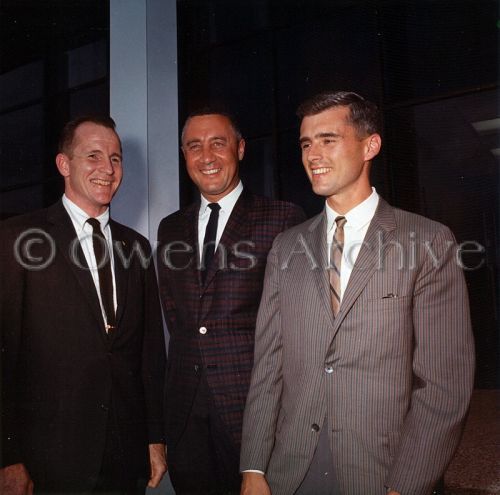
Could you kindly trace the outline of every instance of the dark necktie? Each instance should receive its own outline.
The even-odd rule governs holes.
[[[102,304],[106,318],[106,330],[109,334],[115,327],[115,314],[113,292],[113,284],[110,257],[107,242],[101,229],[100,222],[95,218],[90,218],[86,221],[93,227],[93,234],[92,238],[94,253],[98,270],[98,275],[101,299]]]
[[[209,203],[208,206],[211,210],[210,217],[206,227],[202,250],[202,259],[201,270],[202,282],[205,283],[206,273],[211,263],[214,256],[219,213],[220,207],[219,203]]]
[[[331,247],[330,256],[330,262],[329,277],[332,307],[334,315],[335,317],[339,311],[340,305],[341,285],[340,274],[344,240],[344,226],[347,220],[344,216],[339,216],[335,218],[335,220],[337,226]]]

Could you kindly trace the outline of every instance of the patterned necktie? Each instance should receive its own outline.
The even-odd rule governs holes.
[[[109,252],[107,242],[101,229],[100,222],[95,218],[90,218],[86,221],[92,226],[93,230],[92,242],[97,266],[100,292],[102,305],[106,316],[106,330],[108,334],[115,329],[115,313],[113,295],[113,283]]]
[[[205,283],[206,275],[208,268],[209,268],[215,253],[215,246],[217,230],[220,205],[217,203],[209,203],[208,206],[211,210],[210,218],[207,224],[202,249],[202,259],[201,270],[202,282]]]
[[[339,310],[340,306],[341,285],[340,274],[344,240],[344,226],[347,220],[344,216],[339,216],[335,218],[335,220],[337,226],[331,247],[330,256],[330,260],[329,277],[332,306],[334,316],[336,316]]]

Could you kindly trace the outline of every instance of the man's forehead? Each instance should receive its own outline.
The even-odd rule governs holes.
[[[334,107],[310,116],[305,116],[302,120],[300,128],[301,133],[305,130],[312,128],[317,132],[334,132],[339,129],[349,127],[353,127],[348,118],[349,116],[349,107]]]
[[[74,138],[74,142],[79,141],[83,144],[89,142],[109,141],[113,141],[120,142],[119,138],[117,134],[114,130],[101,125],[88,122],[82,124],[75,129]]]
[[[235,132],[231,125],[230,121],[225,116],[219,115],[209,115],[207,116],[199,116],[191,117],[187,123],[184,132],[184,143],[196,140],[225,139],[227,140],[236,135]]]
[[[81,133],[78,132],[81,126],[76,129],[70,148],[72,152],[77,154],[93,152],[111,153],[115,155],[122,155],[122,148],[121,141],[117,133],[112,129],[107,128],[103,126],[97,126],[105,130],[105,132],[94,132],[90,129]]]

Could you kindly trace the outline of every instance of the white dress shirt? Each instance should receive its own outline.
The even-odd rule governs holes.
[[[377,208],[379,200],[379,196],[374,188],[372,188],[372,193],[369,197],[345,214],[341,215],[333,210],[326,201],[327,228],[328,259],[330,255],[331,246],[336,229],[335,217],[340,216],[344,216],[347,220],[344,226],[344,244],[340,272],[341,292],[340,296],[341,300],[345,291],[354,265],[365,237],[368,228]]]
[[[220,208],[219,213],[215,247],[216,250],[228,220],[237,201],[243,190],[242,181],[228,194],[218,201]],[[206,229],[210,216],[211,210],[208,206],[209,202],[202,194],[198,220],[198,236],[199,256],[199,260],[201,264],[202,248]]]
[[[92,241],[93,227],[86,221],[91,217],[65,195],[63,195],[62,202],[64,207],[68,213],[72,222],[76,232],[97,292],[103,316],[104,322],[107,323],[101,297],[101,293],[99,287],[99,282],[97,266]],[[116,288],[111,230],[109,224],[109,207],[105,212],[96,218],[100,222],[102,230],[107,242],[110,256],[113,284],[113,297],[115,312],[117,307],[116,292]],[[81,259],[79,264],[83,265]]]

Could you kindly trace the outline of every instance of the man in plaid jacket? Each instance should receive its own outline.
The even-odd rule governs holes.
[[[170,477],[177,494],[240,493],[239,454],[243,412],[251,375],[256,317],[261,295],[267,254],[277,234],[305,219],[303,211],[293,204],[257,196],[244,189],[239,177],[239,162],[244,156],[245,142],[232,118],[218,111],[207,109],[189,115],[182,133],[182,148],[188,173],[200,192],[199,201],[166,217],[159,226],[158,238],[159,242],[158,259],[161,298],[170,337],[166,392],[166,430]],[[209,261],[208,251],[215,248],[215,252]]]

